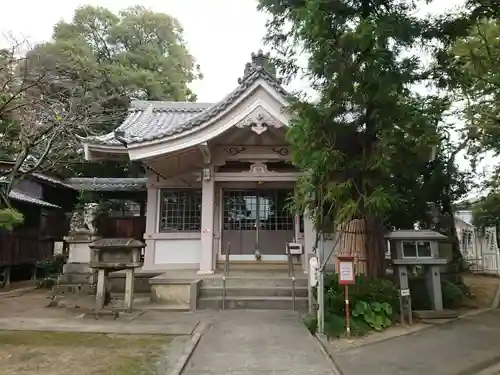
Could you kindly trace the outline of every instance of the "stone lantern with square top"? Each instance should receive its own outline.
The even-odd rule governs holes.
[[[395,269],[395,273],[398,280],[401,291],[409,291],[408,270],[414,266],[419,266],[423,268],[426,286],[431,300],[432,308],[435,312],[443,312],[443,303],[441,287],[441,267],[447,263],[447,259],[440,257],[439,250],[439,242],[447,239],[447,237],[437,232],[429,230],[396,230],[389,233],[386,237],[390,245],[391,259]]]
[[[130,312],[132,307],[134,284],[134,269],[142,267],[143,263],[141,260],[141,253],[146,245],[142,242],[138,240],[129,238],[103,238],[95,241],[89,245],[91,252],[89,266],[93,269],[98,271],[97,289],[96,296],[96,310],[100,310],[104,307],[105,303],[107,287],[107,276],[109,272],[121,270],[125,270],[126,274],[125,293],[125,309]]]

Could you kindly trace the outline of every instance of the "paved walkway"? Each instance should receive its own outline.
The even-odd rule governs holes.
[[[368,371],[379,374],[400,375],[420,375],[424,374],[441,375],[470,375],[478,373],[482,367],[490,367],[495,361],[500,362],[500,310],[494,310],[465,318],[408,335],[333,354],[335,361],[345,375],[365,375]]]
[[[163,314],[163,320],[151,319],[147,316],[132,320],[124,319],[114,321],[76,318],[23,318],[12,317],[6,318],[0,317],[0,330],[15,330],[69,332],[101,333],[112,334],[150,334],[173,335],[191,335],[199,323],[195,316],[188,315],[184,318],[178,315],[175,320],[167,314]]]
[[[202,337],[182,375],[214,374],[219,375],[253,375],[272,374],[305,375],[309,374],[320,375],[333,375],[332,364],[322,352],[317,342],[310,335],[300,319],[298,314],[291,311],[268,311],[228,310],[220,313],[213,320],[209,329]]]

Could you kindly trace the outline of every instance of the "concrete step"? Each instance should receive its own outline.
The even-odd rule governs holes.
[[[291,278],[285,275],[279,276],[272,276],[264,275],[261,277],[256,277],[254,273],[252,276],[229,276],[227,279],[227,287],[251,287],[258,288],[267,287],[271,288],[278,287],[285,287],[292,288],[292,282]],[[204,278],[202,282],[202,287],[222,287],[222,278]],[[295,287],[307,287],[308,283],[307,277],[302,274],[301,277],[296,277]]]
[[[292,297],[292,287],[290,285],[286,287],[226,287],[226,297]],[[223,287],[202,287],[200,290],[200,298],[209,297],[220,297],[223,293]],[[307,297],[307,287],[296,287],[296,297]]]
[[[154,303],[150,303],[148,304],[134,304],[134,309],[136,309],[142,311],[152,311],[173,312],[186,312],[190,311],[190,306],[185,304],[170,304]]]
[[[134,300],[150,300],[151,298],[151,294],[150,292],[146,293],[139,293],[135,292],[134,295]],[[124,300],[125,295],[124,293],[116,292],[111,291],[111,298],[114,299],[120,300]]]
[[[229,271],[241,271],[264,272],[274,272],[272,271],[288,272],[288,262],[270,262],[261,261],[263,262],[234,261],[229,262]],[[294,269],[296,273],[303,272],[302,265],[301,263],[294,263]],[[224,269],[224,261],[218,261],[216,267],[221,273]]]
[[[180,312],[185,312],[190,310],[190,306],[186,304],[167,303],[157,302],[151,302],[151,295],[144,295],[142,294],[138,296],[134,296],[133,306],[133,310],[138,311],[157,311]],[[124,309],[124,302],[123,295],[112,294],[112,298],[111,302],[108,306],[108,308],[112,308],[118,310]]]
[[[265,297],[226,297],[225,302],[225,309],[261,309],[284,310],[292,310],[293,306],[292,297]],[[197,309],[222,309],[222,297],[206,297],[198,299]],[[308,311],[308,297],[296,297],[295,307],[297,311]]]

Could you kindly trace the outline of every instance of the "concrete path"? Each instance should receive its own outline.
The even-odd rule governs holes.
[[[110,334],[130,334],[191,335],[199,323],[199,321],[192,319],[169,321],[166,319],[162,321],[116,321],[73,318],[20,318],[11,317],[7,318],[0,318],[0,330],[17,330],[67,332],[101,333]]]
[[[424,374],[441,375],[472,375],[480,372],[483,368],[492,366],[496,362],[500,362],[500,310],[495,310],[468,317],[427,329],[408,335],[333,354],[336,363],[345,375],[364,375],[370,372],[379,374],[402,375],[420,375]]]
[[[299,315],[291,311],[283,311],[229,310],[219,313],[212,321],[210,327],[201,339],[190,360],[186,365],[183,375],[213,374],[218,375],[253,375],[272,374],[305,375],[309,374],[320,375],[334,375],[331,362],[323,353],[315,339],[311,336],[300,319]]]

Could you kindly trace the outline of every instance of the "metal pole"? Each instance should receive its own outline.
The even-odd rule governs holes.
[[[349,339],[351,335],[350,326],[350,316],[349,303],[348,288],[348,284],[346,284],[344,285],[345,295],[345,299],[346,319],[346,335],[348,339]]]
[[[324,255],[324,235],[322,230],[320,237],[320,242],[317,257],[318,255],[318,262],[319,266],[318,271],[318,334],[324,334],[324,271],[322,266]]]

